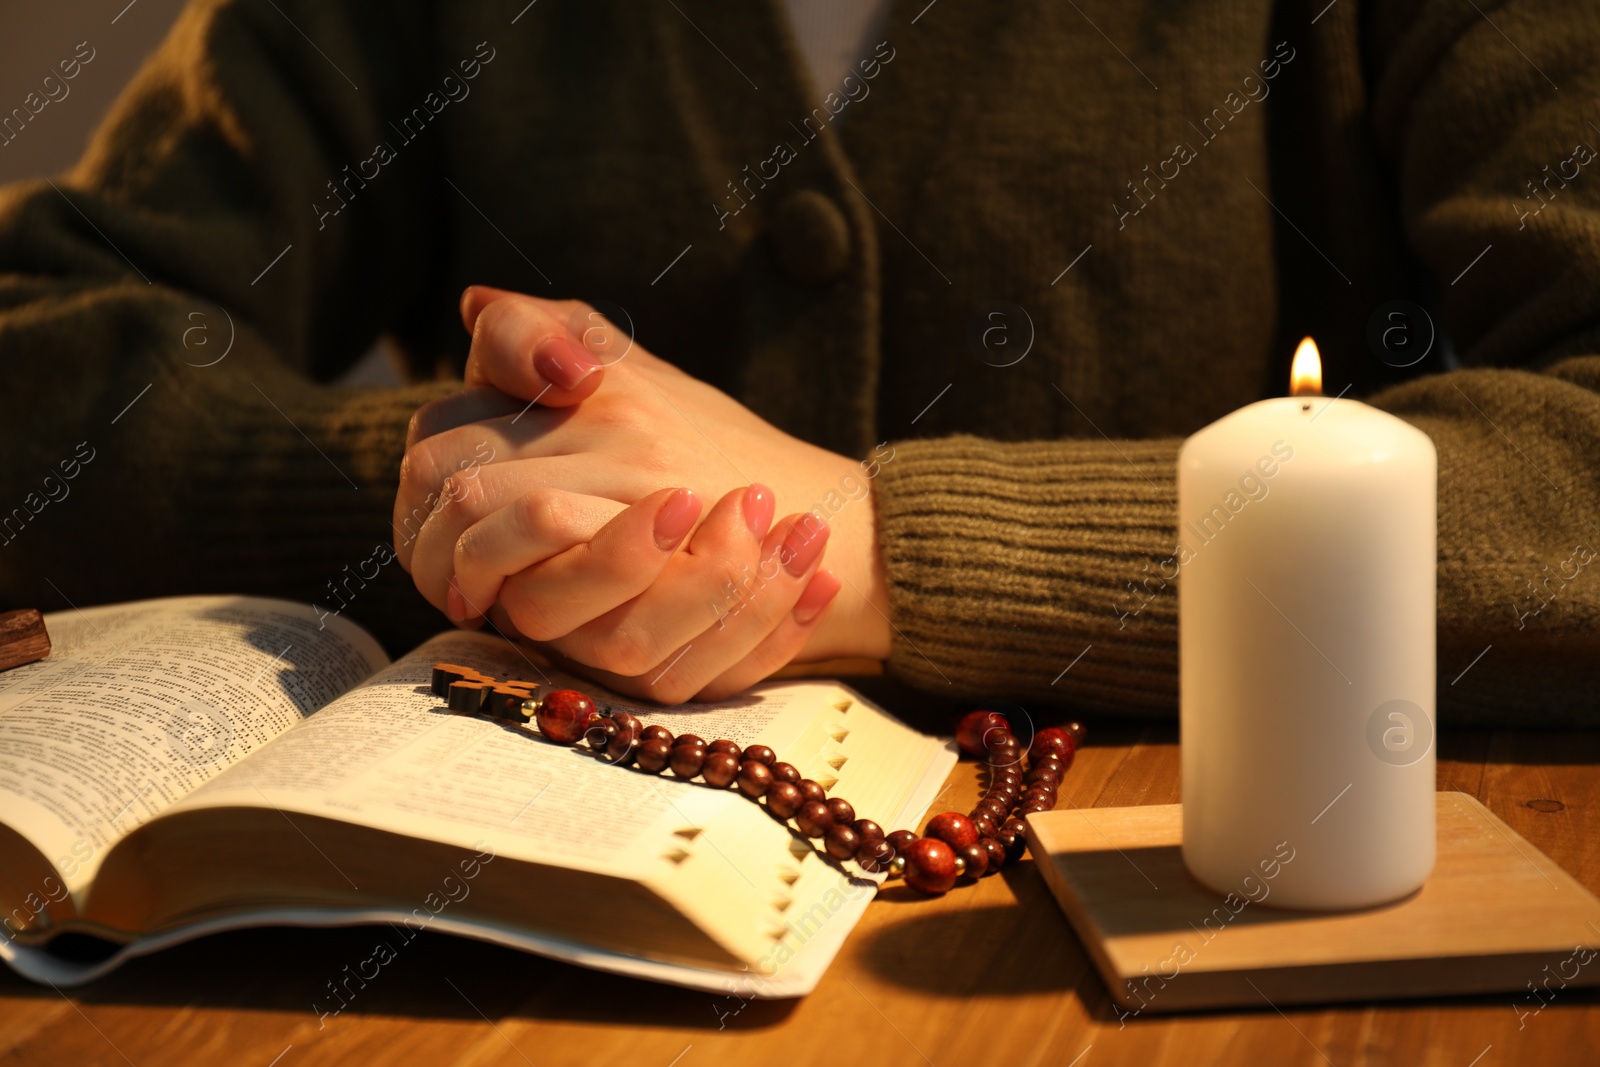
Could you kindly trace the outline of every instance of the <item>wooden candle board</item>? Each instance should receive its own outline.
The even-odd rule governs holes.
[[[1396,903],[1354,912],[1310,912],[1275,908],[1238,897],[1230,903],[1189,876],[1181,857],[1181,805],[1061,810],[1027,816],[1029,850],[1126,1018],[1135,1013],[1503,992],[1531,1011],[1567,986],[1600,986],[1600,900],[1467,793],[1437,793],[1438,856],[1433,874],[1421,890]]]

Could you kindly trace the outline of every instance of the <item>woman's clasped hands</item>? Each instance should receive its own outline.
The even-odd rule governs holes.
[[[862,498],[824,521],[813,507],[842,479],[859,475],[857,463],[784,434],[723,393],[650,354],[585,304],[551,301],[475,286],[462,296],[461,317],[472,338],[463,391],[420,408],[411,420],[393,518],[396,555],[423,595],[459,626],[476,627],[488,619],[509,636],[522,636],[610,688],[665,703],[719,699],[748,688],[791,660],[888,655],[887,595],[875,544],[872,502]],[[795,512],[776,518],[780,501]]]

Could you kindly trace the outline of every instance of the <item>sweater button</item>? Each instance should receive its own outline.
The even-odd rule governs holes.
[[[774,252],[782,269],[794,279],[807,284],[818,284],[835,278],[846,266],[851,252],[851,234],[845,218],[834,201],[814,190],[801,190],[788,195],[776,206],[771,223],[771,235]]]

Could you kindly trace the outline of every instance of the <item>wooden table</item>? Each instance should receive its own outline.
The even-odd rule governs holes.
[[[1001,1064],[1088,1067],[1119,1064],[1496,1067],[1600,1062],[1600,994],[1562,989],[1540,1009],[1528,995],[1278,1010],[1264,1002],[1258,1010],[1163,1017],[1147,1014],[1120,1025],[1100,982],[1029,860],[937,901],[914,900],[902,886],[881,894],[816,992],[800,1002],[748,1002],[610,977],[480,944],[424,934],[351,1001],[344,1013],[320,1022],[310,1006],[342,968],[368,955],[369,932],[270,930],[218,936],[133,963],[93,988],[66,995],[0,975],[0,1048],[9,1064],[237,1064],[284,1067],[343,1064],[600,1065],[699,1067],[706,1064],[841,1065]],[[1600,886],[1600,734],[1447,733],[1440,752],[1439,787],[1471,793],[1594,891]],[[1100,726],[1063,784],[1061,806],[1109,806],[1177,802],[1178,752],[1172,726]],[[942,807],[966,809],[977,794],[974,764],[953,772]]]

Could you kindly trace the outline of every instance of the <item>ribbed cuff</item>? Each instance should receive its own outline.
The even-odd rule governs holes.
[[[888,670],[919,689],[963,698],[1072,703],[1099,710],[1174,715],[1177,695],[1176,600],[1173,584],[1160,579],[1161,565],[1174,552],[1176,520],[1175,466],[1181,440],[1005,442],[960,436],[900,443],[876,481],[879,544],[886,567],[895,635]]]

